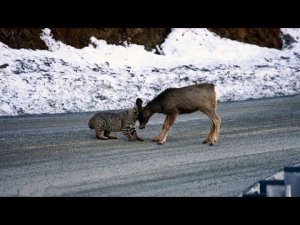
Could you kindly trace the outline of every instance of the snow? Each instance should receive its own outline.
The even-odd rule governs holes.
[[[161,55],[146,51],[143,46],[134,44],[127,44],[120,46],[108,44],[104,41],[91,37],[91,44],[81,50],[52,39],[51,29],[44,29],[41,38],[47,45],[50,50],[12,49],[0,42],[0,66],[6,63],[10,65],[0,70],[0,116],[11,116],[27,114],[56,113],[94,111],[130,108],[138,97],[147,102],[168,87],[180,87],[197,83],[212,82],[218,86],[221,102],[247,100],[299,94],[300,90],[300,29],[281,28],[283,38],[287,40],[282,51],[239,42],[220,37],[204,28],[199,29],[189,28],[182,29],[176,28],[169,35],[160,48]]]

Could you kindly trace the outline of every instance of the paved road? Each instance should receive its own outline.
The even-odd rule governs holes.
[[[277,172],[287,165],[293,165],[300,162],[300,96],[287,97],[239,102],[221,103],[218,110],[219,114],[222,118],[222,124],[219,142],[213,147],[201,144],[211,126],[209,119],[202,114],[196,113],[180,116],[171,131],[167,143],[161,146],[150,141],[152,137],[159,133],[163,120],[163,115],[157,114],[152,118],[145,130],[138,130],[140,135],[146,138],[145,142],[129,142],[120,133],[116,133],[119,140],[100,141],[96,139],[93,131],[88,129],[87,121],[94,113],[78,113],[72,114],[6,117],[0,117],[0,196],[237,196],[250,185]]]

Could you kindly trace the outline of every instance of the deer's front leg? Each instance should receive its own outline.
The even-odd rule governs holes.
[[[175,122],[178,114],[176,113],[177,114],[172,114],[167,116],[166,119],[166,123],[164,125],[164,130],[163,134],[161,138],[157,144],[161,144],[161,145],[165,143],[167,138],[170,131],[170,129]]]
[[[153,142],[160,142],[162,139],[166,130],[166,127],[169,122],[168,123],[169,119],[169,115],[167,115],[165,119],[161,133],[157,136],[152,139]]]

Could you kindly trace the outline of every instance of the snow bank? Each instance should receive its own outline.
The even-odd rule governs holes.
[[[0,65],[7,63],[9,67],[0,69],[0,116],[30,114],[93,111],[128,108],[132,106],[136,98],[140,97],[146,102],[168,87],[180,87],[197,83],[210,82],[217,84],[220,94],[220,101],[234,101],[300,94],[300,46],[299,41],[300,29],[282,29],[282,30],[283,35],[291,37],[293,41],[285,44],[284,50],[265,48],[221,38],[205,29],[173,29],[161,47],[162,56],[146,51],[143,46],[132,44],[125,46],[108,45],[105,41],[91,37],[91,45],[82,49],[78,49],[53,40],[50,29],[45,29],[41,37],[49,47],[49,51],[44,50],[12,49],[0,42]]]

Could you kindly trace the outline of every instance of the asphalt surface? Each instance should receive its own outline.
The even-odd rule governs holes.
[[[172,128],[166,144],[161,145],[151,142],[151,138],[159,134],[164,118],[160,113],[151,118],[149,123],[145,130],[138,130],[139,135],[145,138],[145,142],[130,142],[120,133],[113,133],[120,139],[104,141],[96,139],[94,131],[88,128],[87,123],[89,119],[95,113],[81,113],[31,116],[5,117],[0,117],[0,196],[185,196],[238,196],[250,185],[279,171],[285,166],[296,164],[300,162],[300,96],[293,96],[259,100],[255,100],[239,102],[220,103],[218,113],[222,119],[221,131],[218,143],[212,147],[202,144],[211,127],[211,122],[205,115],[198,113],[180,115],[176,123]]]

